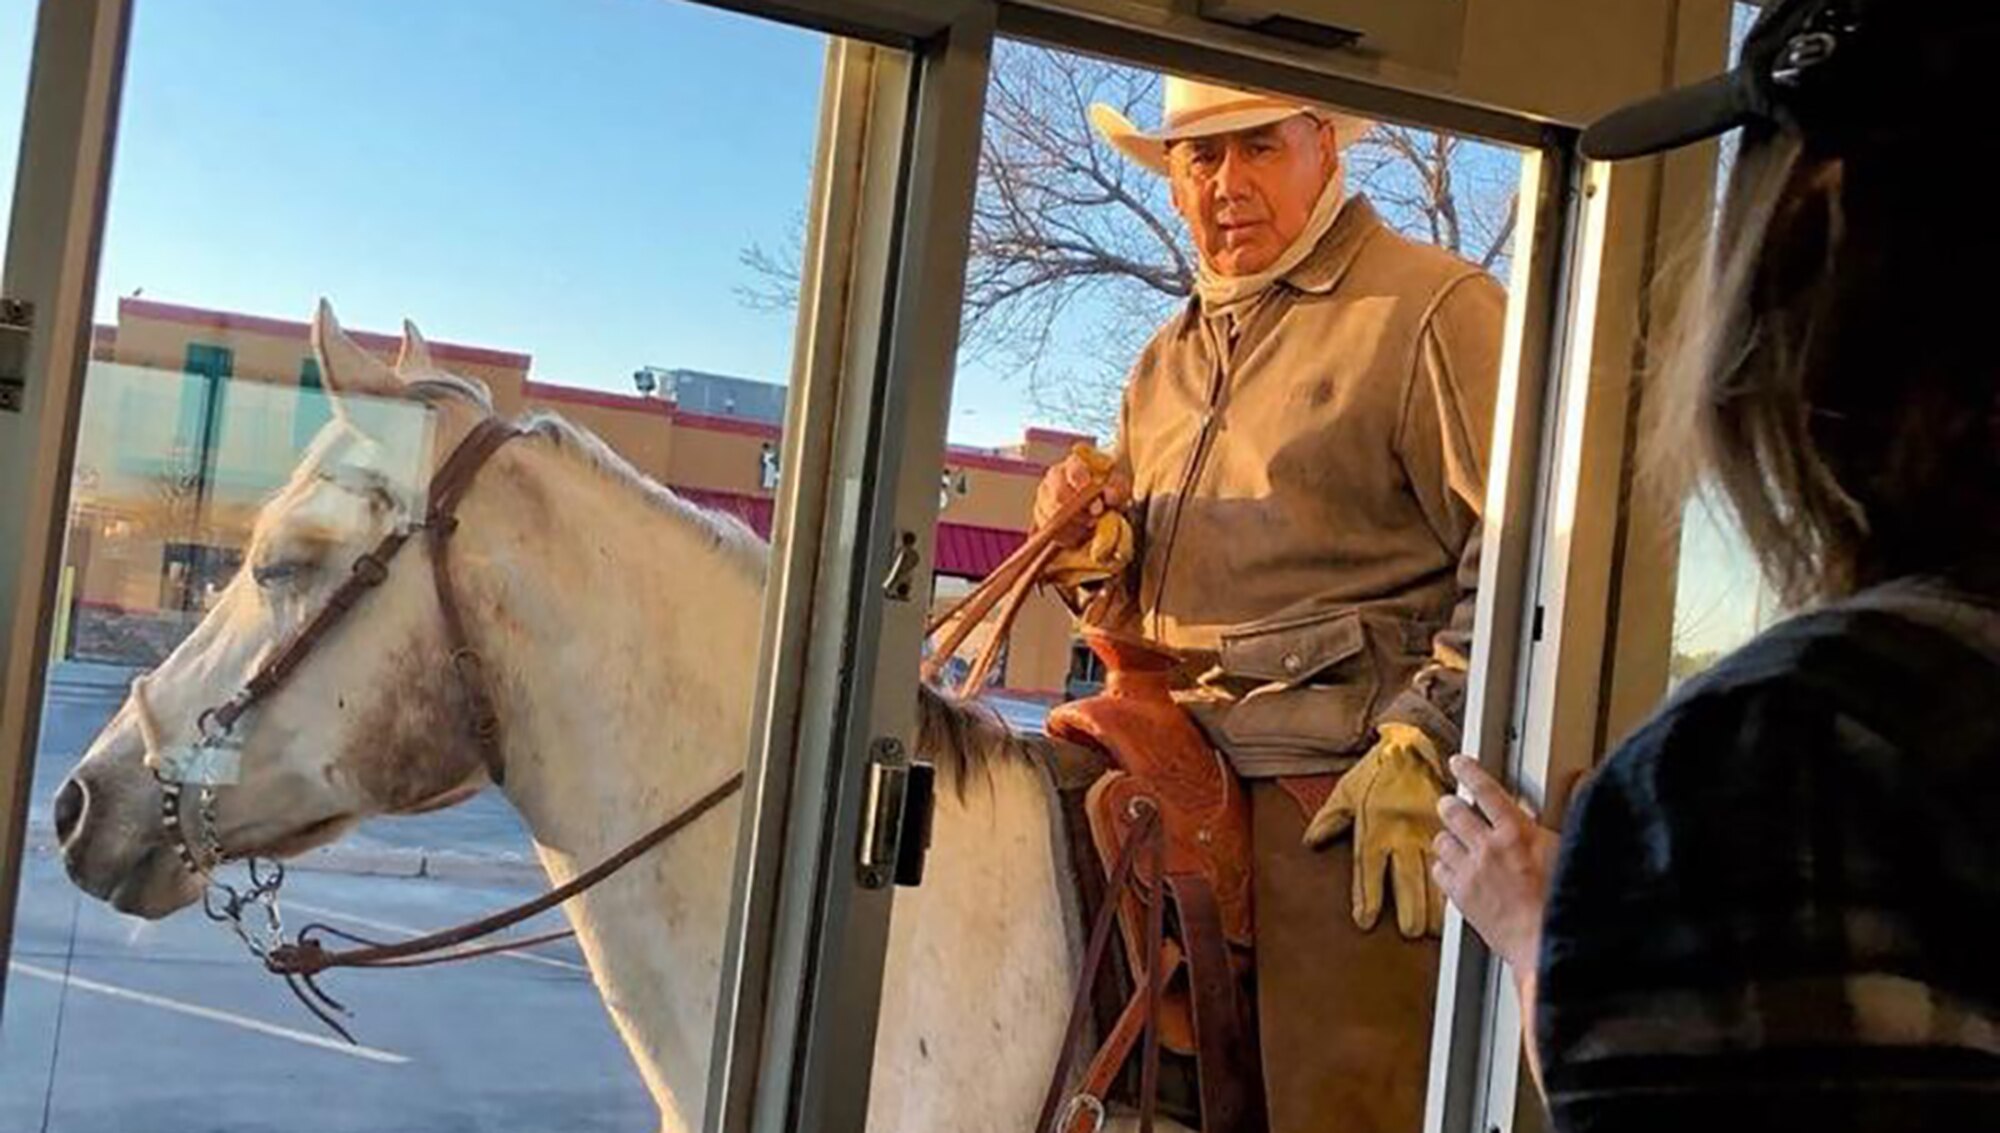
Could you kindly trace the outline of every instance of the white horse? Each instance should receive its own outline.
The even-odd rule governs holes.
[[[763,544],[743,525],[697,509],[642,476],[598,439],[553,416],[539,416],[478,475],[461,506],[450,569],[502,721],[505,795],[527,823],[552,882],[574,877],[724,778],[746,754],[766,558]],[[942,780],[925,884],[897,895],[875,1062],[869,1130],[1028,1133],[1048,1083],[1074,985],[1074,925],[1066,914],[1045,786],[1002,727],[923,697]],[[393,561],[389,578],[314,650],[297,676],[243,719],[240,783],[218,792],[215,832],[230,855],[290,856],[331,841],[368,816],[429,810],[470,796],[488,782],[450,667],[424,547],[414,544]],[[244,566],[200,625],[148,678],[146,698],[160,745],[187,744],[203,709],[224,702],[318,608],[355,559],[392,528],[417,518],[434,463],[491,410],[484,390],[439,370],[412,326],[393,370],[348,339],[322,303],[312,338],[336,415],[256,521]],[[739,814],[733,799],[566,908],[603,999],[670,1131],[701,1127]],[[199,899],[202,885],[175,856],[135,708],[129,702],[96,739],[56,799],[57,826],[69,875],[81,888],[126,912],[158,919]],[[427,412],[432,456],[413,465],[389,422]]]

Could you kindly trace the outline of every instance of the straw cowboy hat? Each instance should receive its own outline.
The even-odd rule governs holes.
[[[1252,93],[1170,75],[1163,83],[1163,129],[1146,134],[1115,108],[1103,103],[1092,104],[1089,113],[1092,125],[1106,141],[1143,167],[1164,176],[1168,171],[1167,148],[1172,141],[1223,134],[1262,127],[1305,112],[1334,125],[1338,146],[1344,151],[1375,124],[1368,120],[1315,107],[1296,100]]]

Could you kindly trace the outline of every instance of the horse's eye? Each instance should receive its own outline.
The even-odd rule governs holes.
[[[257,565],[252,570],[253,579],[259,587],[270,588],[285,584],[297,578],[305,572],[307,564],[301,561],[280,561]]]

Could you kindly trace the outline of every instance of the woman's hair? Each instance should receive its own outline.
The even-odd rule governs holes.
[[[1818,153],[1790,133],[1762,132],[1744,138],[1706,266],[1663,374],[1665,389],[1655,440],[1659,453],[1720,489],[1775,590],[1793,606],[1835,598],[1891,577],[1952,571],[1993,550],[2000,523],[2000,382],[2000,305],[1990,296],[1987,272],[2000,273],[1992,190],[1964,154],[1979,142],[1904,122],[1843,140],[1839,155]]]

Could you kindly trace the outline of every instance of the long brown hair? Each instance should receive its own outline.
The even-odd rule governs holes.
[[[1746,138],[1730,183],[1708,262],[1666,366],[1655,448],[1719,489],[1774,587],[1789,606],[1827,600],[1893,577],[1955,571],[1992,552],[2000,517],[2000,381],[2000,311],[1985,277],[2000,271],[2000,241],[1990,220],[1990,189],[1967,168],[1940,159],[1964,148],[1912,124],[1844,143],[1839,155],[1816,153],[1790,134],[1768,132]]]

